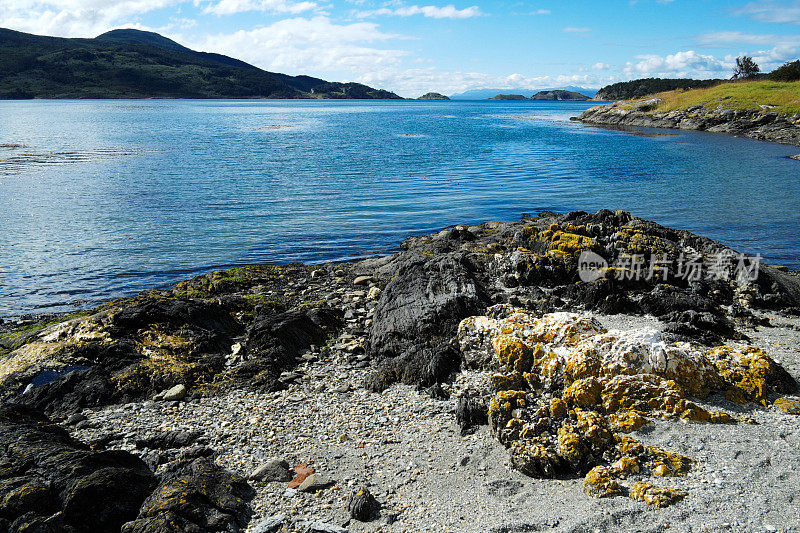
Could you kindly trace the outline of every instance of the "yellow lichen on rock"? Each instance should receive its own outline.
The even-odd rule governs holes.
[[[792,392],[793,379],[762,350],[754,347],[706,349],[687,342],[665,342],[657,330],[606,331],[592,315],[559,312],[536,316],[506,304],[489,308],[487,320],[468,319],[459,326],[459,342],[463,350],[483,346],[492,351],[494,396],[490,401],[489,418],[493,433],[509,450],[512,465],[525,474],[538,477],[551,477],[588,472],[584,481],[587,493],[601,497],[626,493],[658,508],[682,499],[686,493],[645,483],[628,490],[620,481],[633,475],[664,477],[685,475],[695,462],[691,458],[639,442],[622,434],[638,430],[654,417],[700,423],[730,423],[735,421],[728,413],[706,409],[689,398],[705,398],[711,393],[731,391],[749,399],[767,403],[769,394]],[[800,410],[800,402],[783,401],[777,407]]]
[[[587,494],[598,498],[615,496],[624,494],[623,488],[612,476],[611,470],[604,466],[597,466],[588,472],[584,479],[584,489]]]
[[[733,400],[745,398],[765,406],[768,405],[768,394],[773,393],[789,392],[792,379],[784,369],[762,350],[755,346],[747,346],[737,349],[727,346],[719,346],[711,349],[708,355],[718,370],[720,374],[733,390],[728,392],[728,398]]]
[[[640,411],[634,410],[628,410],[610,414],[608,417],[609,424],[612,430],[623,433],[627,433],[635,431],[647,424],[649,421]]]
[[[785,413],[793,415],[800,415],[800,399],[792,398],[784,398],[786,397],[776,399],[773,405],[777,408]]]
[[[666,507],[681,500],[686,496],[686,492],[670,487],[659,487],[645,481],[639,481],[634,483],[630,490],[630,497],[635,500],[644,502],[648,505],[661,508]]]

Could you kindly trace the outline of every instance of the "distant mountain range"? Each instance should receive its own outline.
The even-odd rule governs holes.
[[[47,98],[267,98],[400,99],[397,94],[356,83],[331,82],[307,76],[297,76],[268,72],[242,61],[219,54],[194,51],[156,33],[130,29],[112,30],[93,39],[61,38],[34,35],[0,28],[0,99]]]
[[[453,100],[483,100],[491,98],[499,94],[513,94],[532,95],[538,92],[547,91],[571,91],[579,93],[591,98],[597,93],[597,89],[588,88],[573,86],[566,86],[562,87],[538,89],[534,88],[518,88],[504,89],[496,88],[474,89],[449,96]]]

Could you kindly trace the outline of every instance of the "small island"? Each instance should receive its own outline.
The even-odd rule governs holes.
[[[442,94],[435,92],[429,92],[416,99],[421,100],[441,100],[445,101],[450,100],[450,98]]]
[[[540,91],[528,98],[520,94],[499,94],[487,100],[510,100],[517,101],[524,100],[547,101],[587,101],[592,99],[583,94],[574,91],[560,90],[547,90],[545,91]]]

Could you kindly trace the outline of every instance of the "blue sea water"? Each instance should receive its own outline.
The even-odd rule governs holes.
[[[593,104],[580,102],[258,101],[129,100],[125,101],[0,101],[0,316],[65,309],[168,284],[211,269],[242,264],[337,260],[395,251],[404,237],[459,223],[519,219],[523,212],[624,209],[666,225],[713,237],[742,252],[759,253],[769,262],[800,268],[800,162],[785,158],[800,149],[709,133],[649,130],[635,134],[590,127],[567,120]]]

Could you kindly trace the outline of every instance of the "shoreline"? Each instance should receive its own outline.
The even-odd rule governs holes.
[[[350,262],[241,267],[200,275],[165,290],[153,290],[105,303],[87,314],[23,332],[0,359],[0,458],[15,466],[21,459],[1,439],[31,439],[26,460],[43,466],[65,452],[87,464],[114,458],[118,475],[130,480],[130,491],[120,495],[97,478],[80,481],[126,504],[103,518],[128,532],[153,530],[178,516],[196,526],[212,519],[234,531],[480,531],[626,529],[663,524],[682,529],[703,527],[757,530],[768,525],[800,527],[797,517],[788,515],[800,465],[792,444],[800,439],[793,410],[800,372],[800,275],[763,264],[753,280],[736,266],[752,261],[705,237],[659,225],[620,211],[546,213],[514,223],[488,222],[407,238],[398,253]],[[682,359],[681,369],[705,369],[699,374],[650,373],[630,358],[612,359],[617,376],[673,387],[660,379],[675,379],[685,388],[666,402],[659,389],[642,388],[636,424],[618,427],[613,409],[592,404],[593,386],[612,387],[606,376],[551,383],[531,360],[530,331],[542,331],[537,350],[558,355],[612,337],[635,352],[666,346]],[[513,424],[527,424],[545,436],[570,430],[587,447],[577,459],[560,444],[550,449],[552,464],[526,456]],[[639,466],[612,478],[600,494],[589,473],[600,467],[616,473],[613,442],[594,442],[595,431],[613,431],[618,447],[636,440],[648,448],[635,458]],[[0,510],[0,517],[52,521],[71,526],[78,518],[66,512],[80,494],[59,493],[50,519],[12,490],[12,507]],[[713,359],[713,347],[726,346],[735,362],[754,343],[770,355],[755,355],[771,369],[761,376]],[[20,474],[25,483],[49,495],[47,482],[74,484],[79,472],[42,468]],[[728,277],[687,278],[681,254],[700,254],[699,268],[718,268],[724,255]],[[364,486],[379,503],[365,522],[353,518],[347,503]],[[662,256],[672,258],[655,269],[655,277],[638,276],[626,256]],[[587,251],[607,262],[591,281],[582,280],[577,260]],[[306,463],[316,470],[306,485],[287,486],[288,468]],[[508,411],[494,400],[523,394],[526,404]],[[526,376],[504,366],[518,347],[518,365],[530,364]],[[168,495],[179,486],[190,495],[187,503]],[[579,427],[586,415],[598,426],[587,434]],[[550,402],[548,422],[540,419],[542,397]],[[662,494],[648,487],[637,502],[642,483],[670,490]],[[653,462],[668,456],[676,472]],[[557,415],[558,401],[578,403]],[[498,334],[521,328],[515,340]]]
[[[795,146],[800,146],[800,114],[779,114],[767,110],[747,111],[694,106],[685,111],[653,112],[647,110],[648,106],[656,106],[659,99],[653,99],[640,103],[632,108],[619,107],[622,102],[595,106],[570,119],[591,125],[627,127],[639,127],[704,131],[747,137],[752,139]]]

